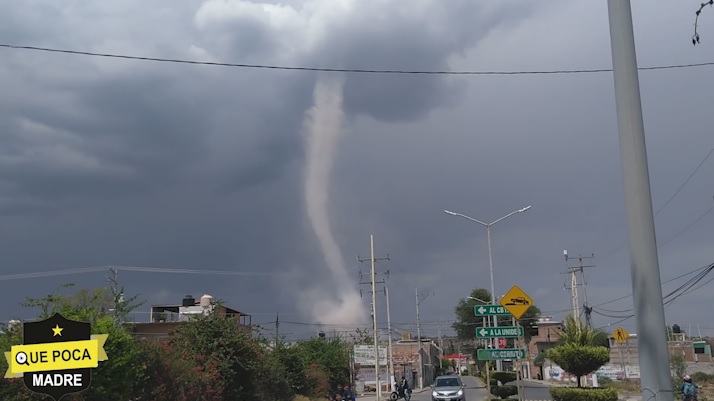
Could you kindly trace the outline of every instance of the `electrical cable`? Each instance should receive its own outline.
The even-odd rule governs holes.
[[[708,269],[711,265],[706,266],[702,267],[689,272],[687,272],[662,282],[663,285],[680,279],[685,277]],[[598,307],[626,299],[632,296],[632,292],[628,294],[620,297],[604,302],[597,304],[591,306],[593,307]]]
[[[667,294],[667,295],[663,297],[663,306],[669,306],[677,299],[682,296],[693,292],[714,280],[714,277],[708,280],[701,285],[697,286],[710,272],[714,270],[714,263],[703,268],[697,269],[697,271],[701,271],[697,275]],[[614,323],[609,323],[607,327],[627,320],[635,316],[634,313],[626,316],[617,316],[602,312],[594,309],[592,312],[605,317],[616,319],[621,319]],[[624,310],[619,312],[625,313],[631,310]],[[691,272],[684,275],[691,274]]]
[[[46,47],[28,46],[0,43],[0,47],[18,50],[25,50],[78,55],[99,57],[182,64],[258,69],[279,70],[289,70],[323,72],[334,72],[376,74],[399,74],[422,75],[553,75],[599,73],[613,72],[611,68],[559,70],[523,71],[455,71],[435,70],[431,71],[421,70],[366,69],[287,66],[237,63],[231,63],[200,61],[181,59],[135,56],[118,54],[89,52]],[[638,70],[645,71],[678,69],[714,66],[714,62],[676,64],[645,67],[639,67]]]
[[[697,166],[681,185],[677,189],[659,209],[655,212],[654,216],[655,218],[669,205],[691,180],[710,157],[714,154],[714,147],[712,147],[705,157],[701,160]],[[627,240],[626,240],[613,250],[609,252],[603,257],[599,258],[600,261],[605,260],[620,251],[627,244]],[[698,222],[704,216],[700,216],[697,220],[678,233],[674,236],[658,246],[663,246],[682,233]],[[705,213],[706,216],[711,209]]]
[[[154,273],[187,274],[216,275],[255,276],[267,276],[286,275],[297,274],[289,272],[250,272],[240,271],[218,270],[185,269],[171,268],[160,268],[133,266],[121,266],[107,265],[102,266],[46,271],[42,272],[22,273],[4,275],[0,275],[0,281],[36,278],[41,278],[65,275],[91,273],[103,271],[113,268],[119,271],[135,272]]]

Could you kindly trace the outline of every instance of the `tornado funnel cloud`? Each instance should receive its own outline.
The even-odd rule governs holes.
[[[324,76],[317,79],[313,94],[313,106],[306,112],[305,129],[307,135],[306,162],[304,189],[307,217],[316,236],[331,278],[328,282],[316,282],[315,287],[304,292],[303,305],[309,306],[309,312],[315,322],[326,324],[351,324],[365,322],[367,317],[361,302],[361,297],[352,284],[356,276],[348,273],[342,253],[332,233],[329,215],[329,185],[338,143],[343,130],[344,114],[342,106],[343,80],[338,76]]]

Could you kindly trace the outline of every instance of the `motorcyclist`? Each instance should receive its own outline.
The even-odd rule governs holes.
[[[402,376],[400,384],[400,395],[404,397],[405,399],[409,400],[411,395],[411,390],[410,390],[408,382],[404,376]]]

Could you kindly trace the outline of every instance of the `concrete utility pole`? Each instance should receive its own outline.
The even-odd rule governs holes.
[[[592,328],[592,321],[591,317],[592,307],[589,306],[586,288],[587,284],[585,276],[585,268],[594,267],[596,265],[584,265],[584,259],[594,259],[596,255],[592,254],[590,257],[585,257],[581,255],[577,258],[578,264],[574,266],[569,265],[568,260],[576,258],[570,258],[566,249],[563,251],[565,259],[567,271],[565,274],[571,274],[571,286],[573,306],[573,311],[575,319],[579,319],[580,313],[578,312],[580,308],[578,300],[577,283],[577,273],[579,272],[581,277],[584,297],[583,310],[587,327]]]
[[[419,388],[422,389],[424,381],[423,378],[424,370],[424,366],[422,354],[422,342],[421,335],[420,320],[419,305],[427,298],[431,295],[434,295],[434,293],[424,293],[420,294],[418,289],[415,287],[416,313],[417,323],[418,345],[419,374]]]
[[[394,391],[393,386],[395,373],[394,372],[393,358],[392,337],[391,315],[390,310],[389,291],[387,285],[385,285],[384,290],[385,295],[386,299],[387,313],[388,339],[388,374],[390,382],[388,388]]]
[[[388,256],[384,258],[376,258],[374,252],[374,235],[370,235],[370,258],[366,260],[358,257],[358,261],[362,262],[369,261],[371,266],[370,280],[372,300],[373,337],[375,357],[375,371],[376,399],[379,401],[381,396],[380,370],[379,357],[379,341],[377,324],[376,303],[376,262],[379,260],[389,260]]]
[[[674,401],[666,335],[664,309],[653,212],[639,83],[631,7],[630,0],[608,0],[609,21],[620,148],[628,226],[631,272],[638,341],[642,396],[643,400]]]
[[[280,312],[276,313],[275,330],[275,347],[273,348],[278,348],[280,343],[279,334],[279,313]]]
[[[125,301],[123,292],[123,288],[120,287],[118,276],[118,270],[112,266],[110,269],[111,277],[106,277],[113,297],[113,309],[109,310],[113,312],[115,325],[119,325],[122,324],[125,317],[125,310],[124,305]]]

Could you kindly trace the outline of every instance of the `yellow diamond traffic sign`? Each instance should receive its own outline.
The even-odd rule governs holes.
[[[621,344],[625,342],[629,337],[629,333],[623,328],[619,327],[613,332],[613,336],[616,341]]]
[[[500,304],[510,312],[516,319],[520,319],[533,304],[533,299],[517,286],[513,286],[500,301]]]

